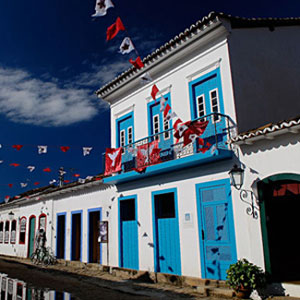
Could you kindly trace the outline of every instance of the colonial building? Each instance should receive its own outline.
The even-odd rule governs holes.
[[[102,180],[52,189],[1,205],[0,238],[2,254],[30,256],[36,227],[45,226],[49,243],[59,258],[106,264],[110,266],[187,276],[225,280],[227,267],[238,259],[245,258],[267,270],[276,282],[300,279],[292,272],[293,262],[298,261],[291,229],[295,226],[299,195],[299,119],[292,119],[300,108],[300,90],[297,80],[300,68],[299,51],[300,45],[298,41],[300,20],[296,18],[279,19],[245,19],[212,12],[142,60],[145,66],[142,70],[132,67],[98,90],[96,94],[111,106],[111,148],[121,148],[121,169]],[[181,135],[177,122],[179,118],[187,125],[202,124],[202,135],[193,136],[187,146]],[[97,226],[99,220],[108,221],[108,244],[99,244]],[[231,184],[229,174],[237,171],[244,176],[239,184]],[[297,286],[284,284],[282,291],[297,296]],[[141,86],[140,79],[147,71],[154,80]],[[166,104],[177,117],[166,118]],[[154,84],[160,89],[156,97],[150,96]],[[7,218],[12,211],[15,223]],[[15,244],[8,240],[14,235]],[[284,228],[279,218],[286,223]],[[285,265],[280,260],[289,261]],[[285,123],[279,120],[290,119]]]

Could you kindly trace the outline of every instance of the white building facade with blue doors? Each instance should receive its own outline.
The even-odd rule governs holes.
[[[244,256],[236,240],[242,240],[250,245],[251,241],[244,240],[244,232],[239,230],[240,216],[233,201],[228,172],[232,166],[232,158],[234,154],[227,142],[235,133],[236,118],[227,38],[229,32],[215,20],[205,22],[197,34],[187,34],[175,48],[170,43],[161,56],[153,58],[144,71],[130,70],[114,81],[98,91],[99,96],[110,104],[111,112],[111,142],[112,148],[122,147],[122,171],[117,174],[104,178],[104,182],[116,185],[119,207],[116,217],[119,233],[114,236],[118,259],[119,267],[181,275],[226,280],[226,269],[240,257]],[[182,148],[182,142],[176,143],[172,121],[164,122],[163,114],[160,110],[160,96],[154,101],[150,94],[154,82],[166,101],[182,121],[197,120],[209,122],[202,136],[203,143],[193,142]],[[138,172],[139,158],[135,153],[143,146],[149,152],[154,141],[158,143],[159,153],[159,161],[154,164],[149,164],[145,170]],[[148,70],[154,81],[141,87],[139,76]],[[257,264],[263,266],[263,256],[256,250],[249,258]]]

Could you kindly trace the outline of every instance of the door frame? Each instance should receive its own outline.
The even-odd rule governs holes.
[[[154,245],[153,249],[154,261],[154,272],[158,272],[158,270],[157,255],[159,250],[157,248],[157,238],[156,231],[157,233],[155,206],[155,196],[168,193],[173,193],[174,195],[174,203],[175,209],[176,219],[178,234],[178,240],[175,242],[178,242],[179,248],[179,266],[180,272],[176,275],[181,275],[182,271],[181,256],[180,233],[179,228],[179,224],[178,205],[177,188],[169,188],[162,190],[154,191],[151,193],[152,211],[152,218],[153,238],[153,243]]]
[[[99,221],[102,221],[102,207],[98,207],[100,208],[92,208],[87,210],[87,261],[90,262],[89,248],[90,244],[90,213],[95,212],[99,212]],[[102,243],[100,243],[100,250],[99,256],[100,254],[99,260],[99,264],[102,264]]]
[[[28,240],[27,253],[27,257],[30,257],[30,243],[31,227],[31,220],[34,219],[35,219],[34,229],[33,233],[34,237],[34,239],[33,243],[35,243],[35,239],[36,223],[36,217],[35,215],[31,215],[28,219],[29,228],[28,229]],[[34,246],[33,244],[33,248],[34,250]]]
[[[64,250],[63,259],[66,259],[66,236],[67,220],[67,213],[65,212],[60,212],[62,213],[57,213],[56,216],[56,255],[57,257],[58,249],[58,233],[57,235],[58,231],[58,218],[59,216],[63,216],[65,217],[64,228],[64,243],[63,248]]]
[[[80,214],[80,226],[81,230],[80,235],[80,260],[78,261],[82,261],[82,252],[83,248],[82,241],[83,229],[82,214],[83,210],[76,210],[71,212],[71,219],[70,242],[70,259],[72,262],[73,247],[72,249],[73,235],[73,215],[76,214]]]
[[[228,202],[228,222],[229,234],[232,240],[231,242],[232,248],[234,251],[232,261],[237,260],[236,236],[235,231],[234,220],[232,200],[232,194],[231,190],[230,179],[226,178],[227,179],[223,179],[217,180],[201,183],[195,185],[196,189],[196,199],[198,227],[198,235],[200,251],[201,278],[206,278],[206,264],[204,244],[202,237],[203,220],[202,217],[202,206],[199,191],[202,188],[208,188],[210,187],[224,185],[227,191],[229,191],[229,196],[227,196]]]
[[[118,234],[119,244],[118,242],[119,249],[118,253],[119,257],[118,262],[119,260],[119,267],[122,267],[122,257],[122,251],[123,247],[121,246],[122,240],[121,223],[120,206],[120,202],[124,200],[134,199],[135,203],[135,216],[137,231],[137,242],[136,240],[137,246],[137,264],[136,268],[138,271],[139,267],[139,250],[138,225],[138,205],[137,194],[133,194],[135,195],[123,196],[118,198]]]

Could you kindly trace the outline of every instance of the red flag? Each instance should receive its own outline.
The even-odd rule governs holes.
[[[12,145],[12,147],[16,149],[18,151],[24,146],[22,145]]]
[[[152,142],[144,145],[138,146],[137,159],[137,166],[136,171],[140,172],[145,170],[144,169],[144,168],[150,165],[156,164],[161,162],[160,155],[160,148],[158,148],[158,141],[156,140]]]
[[[44,172],[51,172],[51,170],[48,166],[48,168],[43,169]]]
[[[144,67],[144,65],[139,55],[136,59],[136,60],[129,59],[129,61],[135,68],[140,69]]]
[[[71,181],[69,180],[64,180],[64,183],[69,183]]]
[[[151,94],[152,98],[156,101],[156,96],[159,91],[159,90],[155,84],[154,84],[152,88]]]
[[[115,23],[114,23],[110,26],[107,28],[107,32],[106,33],[107,37],[106,39],[107,41],[112,39],[117,35],[120,30],[125,30],[125,28],[120,18],[118,17]]]
[[[80,174],[76,174],[78,173],[72,175],[75,177],[80,177]]]
[[[34,185],[39,185],[41,183],[39,182],[34,182]]]
[[[207,142],[205,146],[203,144],[205,143],[201,144],[203,145],[203,147],[198,149],[200,152],[204,153],[210,149],[212,145],[208,142]]]
[[[8,185],[11,189],[13,186],[13,184],[8,184]]]
[[[110,175],[110,174],[118,172],[122,170],[122,165],[121,167],[122,159],[122,147],[114,149],[115,148],[106,148],[105,161],[105,171],[104,175]]]
[[[163,114],[165,120],[166,118],[166,117],[171,109],[170,105],[168,104],[166,104]]]
[[[71,148],[68,146],[61,146],[60,148],[62,152],[66,152]]]
[[[21,165],[17,163],[16,163],[11,163],[10,166],[12,166],[17,167]]]
[[[5,200],[7,203],[10,198],[10,196],[5,196]]]

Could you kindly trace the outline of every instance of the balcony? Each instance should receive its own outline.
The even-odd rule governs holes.
[[[233,121],[228,116],[217,113],[213,113],[194,120],[203,122],[209,121],[203,134],[185,146],[181,138],[178,143],[174,136],[175,130],[174,128],[146,137],[123,147],[122,152],[122,171],[109,177],[104,178],[104,183],[110,183],[117,184],[139,179],[150,176],[161,174],[178,170],[183,168],[190,167],[228,158],[232,156],[232,152],[227,142],[233,135],[236,127]]]

